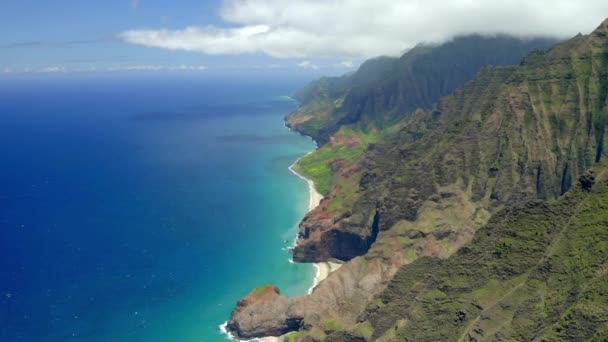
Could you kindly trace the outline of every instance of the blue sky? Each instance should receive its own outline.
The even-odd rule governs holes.
[[[96,1],[74,0],[1,0],[0,5],[0,74],[30,71],[147,71],[172,70],[190,71],[229,70],[293,70],[321,74],[337,74],[352,70],[363,60],[380,55],[398,55],[421,42],[441,43],[457,35],[476,33],[490,34],[505,33],[521,37],[544,36],[567,38],[579,32],[588,33],[608,16],[608,0],[573,1],[569,0],[514,0],[507,2],[499,0],[374,0],[110,0]]]
[[[208,56],[197,53],[167,50],[134,45],[119,39],[118,34],[123,31],[135,28],[179,28],[191,25],[223,25],[217,14],[220,1],[187,1],[145,0],[138,2],[127,0],[85,1],[79,0],[3,0],[0,5],[0,70],[7,68],[15,70],[29,69],[34,70],[56,67],[64,67],[68,69],[80,69],[95,68],[100,69],[145,66],[192,66],[239,67],[245,65],[254,67],[258,64],[270,63],[268,58],[261,56]]]
[[[255,70],[294,69],[319,74],[323,73],[309,58],[277,59],[260,53],[213,55],[189,51],[177,51],[129,43],[120,37],[121,32],[136,29],[181,29],[187,27],[231,27],[219,14],[223,3],[219,0],[182,0],[178,1],[160,0],[115,0],[93,1],[71,0],[1,0],[0,5],[0,72],[13,73],[49,71],[115,71],[132,70],[153,71],[163,69],[194,71],[210,70]],[[326,66],[325,74],[343,73],[353,68],[348,62],[344,66],[339,59],[329,58],[319,61]]]

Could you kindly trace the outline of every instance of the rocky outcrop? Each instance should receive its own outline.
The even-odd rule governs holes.
[[[383,291],[400,268],[404,265],[416,259],[418,255],[424,256],[447,257],[468,240],[474,231],[477,223],[471,218],[479,216],[472,206],[465,193],[435,198],[434,204],[440,207],[452,207],[448,213],[451,223],[458,227],[464,227],[457,234],[445,228],[445,221],[436,221],[433,226],[426,222],[425,230],[421,231],[408,226],[400,226],[395,229],[379,231],[375,242],[364,255],[350,260],[319,284],[310,295],[291,298],[279,296],[277,290],[260,300],[246,300],[244,305],[239,304],[232,314],[227,328],[240,338],[248,338],[266,336],[298,330],[314,331],[316,337],[330,335],[333,330],[328,327],[328,322],[337,321],[341,327],[356,325],[358,318],[364,311],[369,302]],[[421,217],[424,222],[436,213],[432,209],[425,209]],[[299,320],[299,326],[290,323],[295,319]],[[407,242],[403,241],[403,236],[409,236]],[[444,241],[450,241],[450,246],[445,245]],[[444,227],[442,233],[438,233],[440,227]],[[443,189],[444,194],[451,189]]]
[[[297,262],[321,262],[335,259],[347,261],[357,256],[365,254],[376,240],[379,230],[380,213],[376,212],[370,224],[361,224],[357,225],[351,221],[349,215],[330,218],[323,211],[323,205],[319,209],[312,212],[304,219],[300,225],[300,231],[296,246],[293,251],[293,259]]]
[[[291,298],[279,295],[278,290],[273,289],[270,293],[257,300],[241,300],[231,315],[227,328],[236,337],[245,339],[268,336],[278,336],[293,331],[315,329],[321,336],[330,333],[326,323],[336,317],[340,317],[340,323],[354,324],[357,318],[363,311],[369,301],[383,290],[387,281],[392,278],[404,261],[403,256],[399,254],[392,254],[386,259],[380,257],[367,260],[357,258],[339,268],[317,286],[310,295]]]
[[[279,289],[271,285],[267,285],[255,289],[249,294],[238,302],[236,307],[233,311],[230,319],[227,324],[227,329],[237,337],[246,339],[265,336],[279,336],[301,328],[303,317],[302,313],[294,312],[290,300],[286,297],[280,295]]]

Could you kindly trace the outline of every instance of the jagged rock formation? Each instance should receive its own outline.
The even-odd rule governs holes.
[[[551,39],[536,39],[522,40],[507,36],[485,37],[477,35],[456,37],[453,41],[437,46],[422,44],[417,46],[399,58],[380,57],[366,61],[356,72],[341,77],[325,78],[312,83],[293,96],[303,105],[300,109],[288,117],[287,125],[313,138],[321,144],[326,143],[331,135],[337,131],[341,126],[357,122],[372,121],[381,126],[388,125],[419,108],[430,110],[440,97],[449,94],[474,76],[481,67],[488,65],[507,65],[519,63],[528,52],[535,49],[546,49],[556,42]]]
[[[604,303],[593,306],[584,301],[605,289],[599,285],[606,256],[602,238],[607,221],[596,213],[605,209],[605,184],[587,194],[580,190],[554,204],[524,202],[554,200],[570,190],[584,172],[606,158],[606,127],[608,123],[608,20],[590,35],[578,36],[545,52],[533,52],[518,66],[483,68],[472,81],[441,100],[433,110],[419,110],[396,125],[397,131],[372,144],[356,164],[341,168],[327,199],[304,220],[295,255],[298,260],[324,260],[331,257],[354,258],[319,285],[312,295],[290,299],[276,295],[262,307],[279,308],[272,325],[287,326],[289,317],[300,317],[298,338],[304,340],[437,340],[532,339],[543,336],[549,339],[590,338],[596,333],[606,335]],[[238,334],[246,333],[241,322],[259,319],[251,313],[264,311],[253,305],[246,311],[235,309],[231,320],[239,325]],[[596,244],[591,256],[580,251],[572,254],[562,238]],[[584,289],[572,282],[564,293],[546,290],[575,276],[586,280]],[[587,237],[585,221],[600,227]],[[562,260],[553,259],[556,249],[566,254]],[[483,294],[495,290],[502,294],[497,298]],[[468,242],[474,240],[453,257],[448,257]],[[509,317],[504,325],[498,324],[505,316]],[[583,267],[580,274],[576,273],[577,265]],[[583,210],[590,204],[595,210]],[[532,324],[541,319],[542,326]]]

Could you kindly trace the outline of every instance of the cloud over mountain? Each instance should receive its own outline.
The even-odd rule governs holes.
[[[164,29],[130,30],[120,34],[121,38],[131,43],[174,50],[192,51],[212,55],[263,54],[279,58],[340,57],[353,58],[365,58],[380,55],[397,55],[420,42],[441,42],[458,35],[474,33],[490,34],[505,33],[518,36],[541,36],[568,37],[580,32],[589,32],[608,15],[608,2],[604,0],[575,1],[567,0],[516,0],[512,1],[490,0],[401,0],[311,0],[307,1],[285,0],[225,0],[219,14],[228,27],[188,27],[176,30]]]

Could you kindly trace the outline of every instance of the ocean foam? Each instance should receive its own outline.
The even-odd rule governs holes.
[[[309,201],[308,212],[312,211],[319,203],[315,203],[315,195],[318,194],[313,181],[305,177],[297,172],[293,168],[298,162],[302,158],[312,153],[314,153],[311,151],[296,160],[289,168],[290,171],[297,176],[307,182],[309,189]],[[222,334],[228,337],[231,341],[250,342],[262,342],[264,339],[259,339],[245,340],[239,339],[227,330],[228,321],[227,321],[220,325],[219,324],[219,329]],[[308,288],[307,294],[311,294],[320,281],[321,271],[321,267],[318,263],[313,263],[313,267],[315,268],[315,276],[313,280],[313,283],[309,289]],[[292,246],[288,249],[293,249],[297,244],[298,238],[296,234]],[[294,263],[293,258],[289,258],[287,262]],[[321,195],[317,195],[322,198]]]

